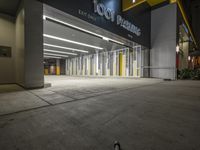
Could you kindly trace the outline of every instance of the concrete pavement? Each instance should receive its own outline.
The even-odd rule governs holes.
[[[37,97],[41,103],[43,102],[44,106],[33,109],[27,109],[18,113],[0,115],[0,149],[5,150],[89,150],[109,150],[113,149],[113,141],[118,140],[121,142],[123,150],[199,150],[200,146],[199,142],[200,136],[200,95],[199,91],[200,87],[200,82],[190,81],[178,81],[164,82],[160,80],[148,79],[134,80],[136,79],[88,79],[72,78],[67,82],[62,79],[55,80],[54,86],[50,88],[39,90],[24,91],[35,97]],[[0,104],[2,100],[0,94]]]
[[[16,85],[0,85],[0,115],[4,115],[19,112],[43,107],[51,105],[59,104],[77,100],[82,100],[87,98],[105,94],[114,93],[123,90],[131,89],[143,86],[145,86],[162,82],[162,80],[154,79],[144,79],[122,78],[108,78],[104,77],[100,78],[90,77],[78,77],[56,76],[45,76],[45,83],[51,83],[53,87],[36,90],[28,90],[26,91],[20,87]]]

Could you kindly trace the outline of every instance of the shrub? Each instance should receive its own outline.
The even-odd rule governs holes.
[[[194,70],[195,74],[194,72],[194,79],[196,80],[200,80],[200,69]]]
[[[196,80],[200,80],[200,70],[192,70],[188,69],[184,69],[180,71],[179,74],[179,78],[182,80],[189,79]]]
[[[191,79],[191,71],[188,69],[184,69],[180,71],[180,79],[182,80],[187,79]]]

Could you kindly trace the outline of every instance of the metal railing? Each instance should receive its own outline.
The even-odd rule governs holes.
[[[168,70],[172,71],[172,77],[173,75],[172,79],[175,80],[177,79],[177,68],[176,67],[166,66],[141,66],[142,72],[144,76],[145,70],[149,70],[147,72],[149,73],[147,73],[149,77],[151,77],[153,69],[154,70]]]

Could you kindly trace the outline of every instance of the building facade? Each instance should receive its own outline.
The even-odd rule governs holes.
[[[84,0],[76,0],[68,2],[64,0],[22,0],[17,6],[17,10],[14,17],[5,13],[1,13],[0,18],[0,64],[1,68],[0,75],[0,83],[16,83],[26,88],[38,88],[44,86],[44,75],[90,76],[111,76],[134,77],[146,77],[176,80],[177,70],[188,67],[188,53],[189,49],[196,46],[196,42],[181,0],[174,0],[168,1],[164,0],[160,0],[156,2],[151,0],[137,0],[133,3],[132,0]]]

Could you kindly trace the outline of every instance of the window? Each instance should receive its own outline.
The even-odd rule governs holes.
[[[1,46],[0,47],[0,57],[11,57],[11,47]]]

